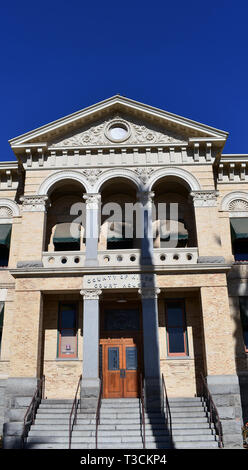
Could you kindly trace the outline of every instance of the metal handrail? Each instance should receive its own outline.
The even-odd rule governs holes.
[[[141,407],[142,423],[142,427],[143,447],[145,450],[146,446],[146,439],[145,420],[145,415],[144,396],[144,380],[142,374],[140,374],[140,395]]]
[[[45,380],[45,376],[43,375],[41,379],[38,379],[38,384],[24,417],[23,428],[22,437],[21,435],[22,441],[22,446],[24,449],[25,445],[25,439],[26,439],[31,426],[34,423],[36,412],[41,401],[44,397]]]
[[[76,391],[73,403],[70,414],[69,421],[69,449],[71,449],[71,441],[73,428],[74,426],[77,422],[77,415],[78,401],[77,397],[80,385],[82,379],[82,375],[80,375]],[[73,413],[74,415],[73,419],[72,420]]]
[[[217,435],[218,435],[218,445],[221,449],[222,448],[224,447],[222,426],[217,409],[210,392],[205,378],[201,372],[202,386],[202,398],[204,399],[207,406],[208,414],[208,420],[210,428],[212,423],[213,424]]]
[[[103,385],[103,381],[101,376],[100,379],[100,386],[98,400],[97,408],[96,413],[96,420],[95,437],[95,447],[97,450],[98,446],[98,427],[100,423],[100,412],[102,399]]]
[[[164,374],[162,374],[162,380],[163,398],[163,412],[166,404],[166,421],[169,433],[171,446],[172,448],[172,421],[170,408],[169,403],[166,386],[165,383]]]

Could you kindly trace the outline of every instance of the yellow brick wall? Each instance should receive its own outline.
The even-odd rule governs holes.
[[[46,378],[45,381],[45,394],[47,398],[70,398],[74,397],[79,377],[82,373],[82,361],[83,339],[82,296],[78,295],[61,295],[50,295],[45,297],[44,302],[44,348],[43,352],[44,362],[43,372]],[[65,359],[59,359],[57,356],[58,329],[58,317],[59,303],[64,301],[75,301],[78,306],[78,358],[73,360]]]

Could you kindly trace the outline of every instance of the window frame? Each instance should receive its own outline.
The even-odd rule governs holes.
[[[174,298],[172,299],[166,299],[165,302],[165,321],[166,337],[167,353],[167,357],[188,357],[189,353],[188,346],[187,326],[186,317],[185,300],[181,299]],[[184,351],[182,352],[170,352],[170,336],[169,329],[172,328],[182,328],[183,330],[183,335]],[[182,304],[181,305],[182,311],[182,327],[179,325],[168,326],[168,303],[173,303],[173,302]]]
[[[61,301],[60,303],[59,301],[58,312],[58,318],[57,331],[58,335],[57,342],[57,358],[60,359],[73,359],[78,358],[78,303],[73,301],[74,302]],[[61,325],[61,317],[62,307],[66,305],[69,305],[74,307],[75,311],[75,327],[73,328],[63,328],[63,330],[74,330],[75,334],[75,353],[71,354],[62,354],[61,351],[61,337],[62,339],[61,331],[62,329],[60,325]]]

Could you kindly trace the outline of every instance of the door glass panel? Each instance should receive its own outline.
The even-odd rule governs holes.
[[[135,347],[126,347],[126,369],[129,370],[137,370],[137,348]]]
[[[119,370],[119,348],[117,347],[111,347],[113,348],[108,348],[108,370]]]
[[[102,345],[99,345],[99,377],[102,377]]]

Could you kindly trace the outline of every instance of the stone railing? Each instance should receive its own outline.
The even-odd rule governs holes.
[[[159,248],[154,249],[153,260],[153,266],[164,266],[166,265],[171,266],[195,264],[197,263],[198,253],[198,249],[194,247],[192,248],[169,248],[165,249]],[[99,267],[138,267],[141,263],[141,254],[139,249],[127,249],[125,250],[110,250],[98,251],[98,263]],[[46,268],[60,268],[64,266],[65,268],[81,267],[85,266],[85,252],[75,251],[69,252],[43,252],[43,266]]]
[[[63,251],[59,252],[43,252],[43,258],[42,256],[43,266],[46,268],[62,268],[60,267],[72,268],[85,266],[85,253],[81,251]]]

